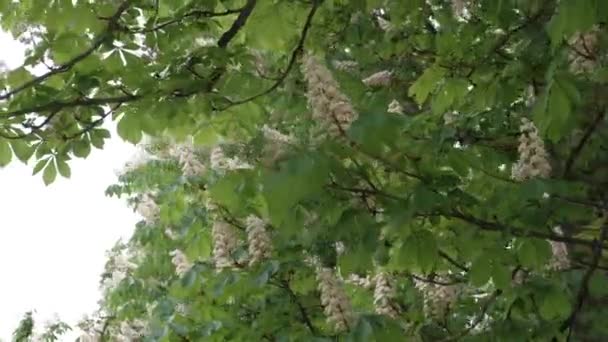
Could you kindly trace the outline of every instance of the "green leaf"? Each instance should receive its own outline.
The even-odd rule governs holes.
[[[120,137],[125,140],[133,144],[137,144],[141,140],[143,136],[140,125],[140,121],[136,118],[138,117],[133,113],[125,113],[123,117],[119,122],[117,126],[117,132]]]
[[[472,265],[469,272],[469,278],[471,282],[474,286],[481,286],[486,284],[489,280],[491,276],[492,266],[491,260],[484,254],[483,254],[475,260]]]
[[[35,166],[33,170],[33,175],[35,175],[41,171],[47,164],[49,162],[49,158],[44,158],[46,159],[39,160]]]
[[[7,165],[11,162],[12,158],[12,151],[7,140],[3,139],[0,138],[0,167],[3,167]]]
[[[57,158],[56,160],[57,166],[57,168],[59,172],[59,174],[65,178],[70,178],[71,174],[71,170],[69,165],[67,164],[65,160]]]
[[[522,265],[529,268],[533,268],[540,269],[545,266],[551,254],[551,249],[549,244],[547,241],[539,239],[523,239],[520,244],[517,250],[518,259]]]
[[[86,139],[82,139],[75,142],[72,147],[72,150],[75,156],[81,158],[85,158],[90,154],[91,150],[91,146],[87,140]]]
[[[410,265],[413,269],[418,270],[425,274],[430,272],[436,264],[438,256],[438,248],[435,238],[431,232],[427,230],[418,230],[409,236],[402,245],[399,254],[399,260],[405,264]]]
[[[44,184],[48,186],[50,184],[56,179],[57,171],[57,170],[54,163],[53,162],[49,162],[45,168],[43,174],[43,178]]]
[[[423,74],[411,85],[408,92],[409,96],[413,96],[418,104],[421,105],[425,102],[428,96],[435,88],[446,72],[445,69],[436,65],[433,65],[425,70]]]
[[[568,316],[571,310],[571,305],[568,297],[566,293],[557,289],[551,289],[545,292],[542,296],[542,302],[540,306],[539,311],[542,317],[547,320],[553,320],[562,319]]]
[[[27,163],[33,154],[34,152],[34,147],[30,145],[26,142],[20,139],[16,139],[11,141],[12,150],[19,160],[23,162],[23,163]]]

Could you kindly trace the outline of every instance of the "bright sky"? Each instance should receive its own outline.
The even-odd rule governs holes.
[[[24,165],[15,159],[12,164],[0,170],[0,340],[10,341],[13,331],[24,312],[36,309],[36,321],[41,325],[55,313],[72,326],[82,315],[93,311],[100,296],[97,284],[105,262],[105,251],[113,246],[119,238],[128,239],[138,218],[121,200],[104,196],[106,187],[116,182],[115,170],[119,170],[136,153],[136,148],[117,139],[107,141],[104,150],[94,150],[86,160],[74,159],[70,164],[72,168],[72,178],[67,180],[59,177],[57,181],[48,187],[44,186],[40,174],[32,177],[32,167]],[[0,31],[0,60],[5,62],[10,68],[18,67],[23,57],[23,48],[8,35]],[[66,336],[65,341],[74,341],[76,335]]]

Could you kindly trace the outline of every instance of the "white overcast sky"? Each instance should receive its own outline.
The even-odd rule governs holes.
[[[98,283],[105,261],[105,251],[113,246],[119,238],[128,239],[138,218],[121,200],[104,196],[106,187],[116,182],[115,170],[119,170],[135,153],[136,148],[115,138],[107,142],[103,150],[94,149],[89,157],[84,160],[75,158],[70,164],[72,168],[72,178],[67,180],[59,177],[57,181],[48,187],[44,186],[40,174],[32,177],[32,168],[15,160],[8,166],[0,170],[0,340],[10,341],[12,332],[24,312],[35,309],[37,322],[41,324],[56,313],[65,321],[72,325],[84,314],[93,311],[99,298]],[[0,59],[11,68],[19,67],[23,58],[23,48],[8,35],[0,31]],[[63,341],[75,341],[72,334]]]

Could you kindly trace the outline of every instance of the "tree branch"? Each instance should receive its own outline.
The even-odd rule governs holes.
[[[242,11],[244,7],[237,9],[229,9],[225,11],[221,12],[216,12],[201,10],[193,10],[173,19],[169,19],[155,26],[148,28],[144,28],[136,30],[129,30],[129,32],[134,33],[147,33],[157,31],[174,24],[179,23],[186,19],[192,17],[197,18],[206,18],[226,16],[236,14]]]
[[[310,331],[312,335],[317,336],[319,335],[311,320],[307,313],[306,309],[302,304],[297,296],[290,287],[288,281],[283,279],[284,280],[280,280],[279,287],[285,290],[294,303],[296,305],[304,323]]]
[[[564,172],[564,176],[567,176],[570,172],[575,162],[578,157],[591,136],[600,125],[600,123],[605,116],[606,110],[602,108],[599,110],[591,124],[586,129],[583,136],[579,142],[571,152],[566,162]]]
[[[555,234],[544,233],[536,231],[529,231],[519,228],[509,227],[499,223],[482,220],[466,214],[456,211],[455,211],[447,216],[457,218],[465,222],[473,224],[484,230],[508,233],[517,237],[532,237],[570,244],[576,244],[590,247],[594,247],[598,242],[579,238],[562,236]],[[603,242],[600,242],[600,249],[607,248],[603,244]]]
[[[581,282],[581,286],[578,293],[576,303],[571,314],[566,321],[563,322],[560,328],[562,332],[568,329],[568,334],[567,341],[570,341],[571,336],[576,324],[577,316],[581,311],[586,300],[589,294],[589,283],[594,273],[598,267],[602,254],[603,249],[602,246],[604,241],[608,236],[608,226],[605,225],[601,230],[599,238],[594,240],[592,245],[593,257],[591,264],[584,276]]]
[[[308,14],[297,44],[295,48],[292,51],[290,59],[286,68],[277,78],[274,84],[265,90],[255,95],[242,99],[230,102],[226,107],[222,108],[222,111],[230,107],[246,103],[268,94],[277,89],[285,80],[293,68],[299,56],[303,51],[305,41],[311,26],[313,18],[320,4],[319,0],[313,0],[313,4],[311,9]]]
[[[252,12],[258,0],[248,0],[247,2],[241,9],[238,16],[231,26],[228,31],[224,32],[218,41],[218,46],[221,48],[225,48],[228,44],[236,35],[239,31],[245,24]]]
[[[109,19],[105,30],[93,40],[93,44],[86,50],[62,65],[54,68],[48,72],[32,79],[13,89],[5,94],[0,95],[0,100],[5,100],[26,89],[37,85],[41,83],[52,76],[69,71],[72,67],[86,58],[94,52],[111,36],[113,31],[117,29],[118,25],[118,21],[123,13],[126,11],[130,4],[130,0],[126,0],[121,3],[114,14]]]

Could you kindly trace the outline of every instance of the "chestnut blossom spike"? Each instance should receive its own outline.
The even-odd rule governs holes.
[[[357,119],[358,115],[353,108],[349,99],[340,91],[339,86],[328,69],[314,56],[308,54],[303,57],[302,69],[307,85],[307,97],[309,106],[312,111],[312,117],[330,136],[336,138],[344,135],[348,130],[353,122]]]
[[[548,159],[549,157],[545,149],[544,143],[536,127],[533,122],[523,117],[520,129],[519,145],[518,148],[519,158],[516,164],[513,165],[511,174],[512,178],[518,181],[522,181],[534,178],[549,178],[551,171],[551,166]]]
[[[333,269],[325,267],[319,267],[316,271],[316,276],[318,283],[318,288],[321,294],[321,303],[324,308],[324,312],[328,323],[338,332],[343,332],[352,328],[355,324],[356,318],[349,299],[346,294],[342,285],[334,273]]]
[[[142,196],[139,202],[136,206],[136,212],[143,217],[146,223],[150,224],[157,220],[160,213],[160,210],[154,199],[151,194],[147,193]]]
[[[399,114],[404,114],[404,110],[401,104],[400,104],[398,100],[394,99],[393,99],[388,106],[387,111],[388,113]]]
[[[248,243],[249,257],[250,255],[249,266],[253,265],[261,261],[269,258],[271,254],[272,246],[270,235],[266,229],[266,223],[261,219],[251,214],[246,220],[246,228]]]
[[[382,70],[384,71],[377,72],[362,80],[362,81],[366,86],[373,87],[385,87],[389,85],[390,85],[392,78],[392,72],[387,70]]]
[[[460,288],[456,285],[442,285],[434,283],[426,282],[416,279],[414,279],[415,287],[422,293],[424,301],[424,312],[427,317],[444,317],[451,308],[458,297]],[[438,277],[437,280],[443,280],[442,277]]]
[[[237,237],[233,227],[227,223],[222,221],[215,221],[212,228],[213,250],[213,258],[217,268],[223,268],[232,266],[234,263],[231,254],[236,247],[237,243]]]
[[[557,241],[549,241],[551,247],[552,253],[552,257],[548,268],[552,270],[559,271],[567,269],[570,267],[570,260],[568,250],[566,243]],[[557,236],[564,236],[563,232],[560,226],[556,226],[553,230]]]
[[[192,268],[193,264],[188,259],[184,253],[180,250],[176,249],[169,253],[172,257],[171,261],[175,267],[175,271],[178,276],[181,277],[185,274]]]
[[[355,71],[358,67],[358,62],[351,60],[336,60],[332,62],[333,67],[337,70],[345,72],[351,72]]]
[[[183,174],[187,177],[192,177],[201,175],[205,170],[205,165],[199,161],[196,155],[194,145],[190,142],[178,146],[176,152],[178,160],[182,168]]]
[[[394,318],[398,317],[399,313],[395,304],[396,291],[388,274],[381,272],[374,277],[374,283],[375,281],[373,300],[376,313]]]

